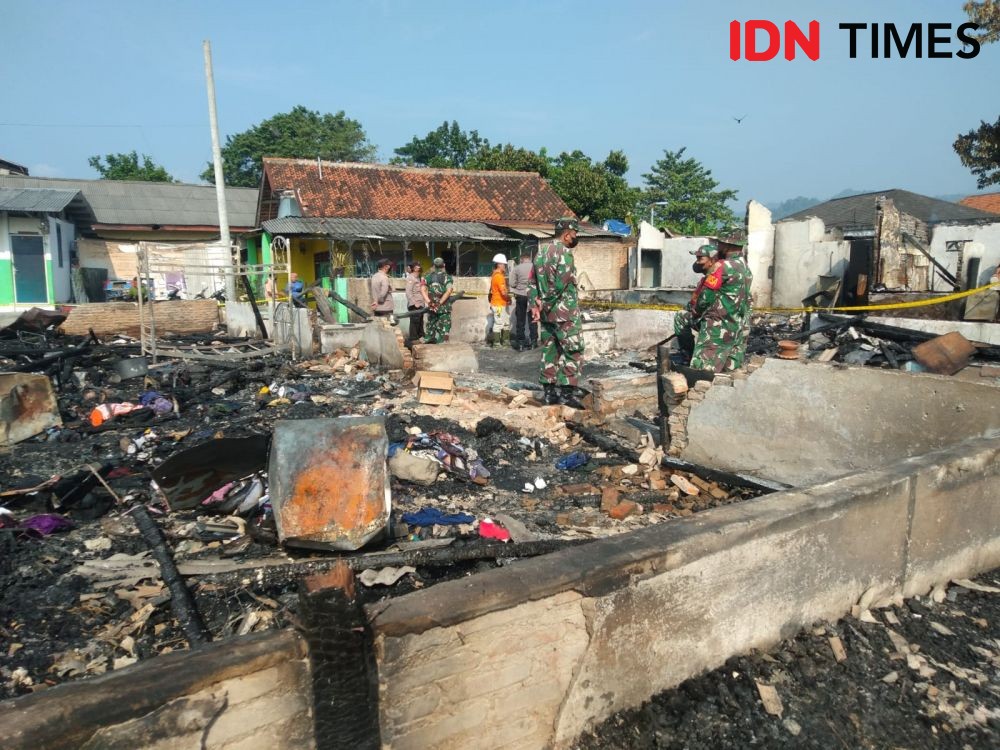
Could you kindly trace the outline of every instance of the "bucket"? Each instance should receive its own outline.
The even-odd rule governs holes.
[[[149,362],[147,357],[134,357],[132,358],[122,359],[115,363],[114,368],[123,380],[147,375]]]

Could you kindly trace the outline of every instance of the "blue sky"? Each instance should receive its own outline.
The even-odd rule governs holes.
[[[826,197],[845,188],[874,189],[898,187],[933,195],[976,192],[975,181],[950,148],[955,136],[999,115],[1000,44],[986,45],[976,59],[850,60],[840,22],[964,22],[961,0],[691,2],[552,0],[493,2],[443,0],[347,2],[73,2],[0,0],[4,42],[0,63],[0,156],[27,165],[39,176],[92,177],[88,156],[133,149],[150,154],[179,179],[193,182],[211,156],[201,42],[212,40],[222,138],[299,104],[322,111],[344,111],[361,122],[385,161],[398,146],[452,118],[490,139],[556,152],[578,148],[599,159],[616,147],[628,154],[634,184],[664,150],[685,147],[743,200],[774,201],[800,195]],[[752,18],[821,22],[821,60],[731,62],[728,55],[728,21]]]

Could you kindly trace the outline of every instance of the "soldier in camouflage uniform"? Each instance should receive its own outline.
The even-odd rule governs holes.
[[[695,304],[693,314],[700,322],[690,366],[695,369],[707,370],[718,373],[731,368],[731,357],[734,348],[739,342],[744,321],[744,315],[749,305],[746,297],[749,293],[748,271],[742,260],[729,261],[725,260],[715,265],[705,279],[703,288]]]
[[[751,285],[753,276],[746,262],[744,255],[742,242],[734,238],[720,239],[720,250],[725,254],[725,261],[731,269],[731,273],[737,276],[742,280],[743,288],[740,298],[740,304],[737,317],[739,321],[739,327],[736,340],[732,347],[726,369],[733,370],[742,368],[745,363],[750,330],[752,308]]]
[[[425,278],[426,288],[430,302],[424,342],[432,344],[444,343],[447,339],[451,326],[451,297],[453,293],[453,278],[445,269],[445,264],[442,258],[438,257],[433,260],[433,269]]]
[[[575,263],[571,250],[577,243],[578,220],[564,217],[555,223],[555,235],[552,241],[540,246],[533,262],[533,271],[528,287],[528,305],[532,311],[533,320],[540,322],[540,339],[542,347],[540,382],[544,387],[546,404],[566,404],[575,408],[584,408],[574,392],[578,384],[584,349],[581,316],[579,310]]]
[[[706,277],[714,269],[718,262],[718,246],[710,243],[701,246],[692,252],[696,257],[693,267],[694,272],[703,274],[692,294],[686,309],[674,316],[674,333],[678,340],[680,352],[684,355],[685,361],[689,361],[693,353],[695,334],[699,326],[700,320],[694,316],[694,311],[698,300],[704,287]]]

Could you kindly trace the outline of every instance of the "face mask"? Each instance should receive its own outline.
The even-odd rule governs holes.
[[[692,270],[696,273],[704,273],[704,269],[701,263],[696,261],[692,266]]]
[[[572,249],[576,247],[578,243],[578,238],[574,237],[564,243],[567,247]]]

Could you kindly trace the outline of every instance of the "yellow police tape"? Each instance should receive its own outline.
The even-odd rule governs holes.
[[[894,310],[924,307],[942,304],[994,289],[1000,289],[1000,281],[965,291],[923,300],[876,305],[856,306],[826,307],[807,306],[803,307],[754,307],[753,312],[788,314],[810,312],[852,312]],[[598,300],[580,300],[580,306],[599,309],[639,309],[673,311],[684,310],[684,306],[674,304],[620,303]]]

